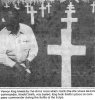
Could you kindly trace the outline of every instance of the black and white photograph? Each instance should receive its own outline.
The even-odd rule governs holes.
[[[95,0],[0,0],[0,87],[95,87]]]

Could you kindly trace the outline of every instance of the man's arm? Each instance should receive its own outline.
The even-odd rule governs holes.
[[[5,61],[3,61],[3,64],[12,68],[16,71],[22,72],[22,71],[26,69],[17,62],[15,62],[8,57],[6,53],[5,57]]]
[[[30,62],[37,56],[38,52],[38,46],[36,38],[31,28],[29,27],[26,33],[28,39],[30,46],[29,44],[30,48],[29,53],[27,58],[25,62],[26,69],[27,75],[26,73],[26,77],[29,77],[31,72],[29,69],[30,67]]]
[[[6,53],[1,53],[0,56],[0,64],[2,64],[6,66],[10,67],[14,69],[14,71],[16,71],[23,72],[21,71],[25,70],[25,68],[19,64],[19,63],[12,60],[11,61],[11,57],[10,59]]]
[[[38,46],[36,38],[31,28],[27,31],[29,32],[28,35],[30,43],[30,47],[31,45],[29,52],[29,56],[28,54],[27,60],[31,62],[37,55],[38,53]]]
[[[13,67],[15,67],[13,66],[17,63],[15,62],[8,57],[7,54],[3,54],[0,60],[1,63],[12,68]]]

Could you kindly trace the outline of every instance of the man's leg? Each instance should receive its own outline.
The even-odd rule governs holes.
[[[23,70],[19,72],[18,70],[14,70],[14,69],[7,66],[1,65],[0,66],[0,87],[24,87],[28,86],[29,80],[30,79],[26,78],[26,74],[25,70]]]
[[[26,78],[26,73],[27,73],[23,67],[22,70],[23,71],[15,70],[14,71],[14,78],[16,82],[15,83],[15,87],[27,87],[29,83],[29,80],[28,75]]]
[[[14,71],[14,78],[16,82],[15,83],[15,87],[22,87],[24,84],[24,74],[25,76],[24,71],[20,72],[18,71]]]
[[[15,82],[13,76],[13,72],[12,68],[11,68],[7,66],[1,65],[0,63],[0,87],[13,87]]]

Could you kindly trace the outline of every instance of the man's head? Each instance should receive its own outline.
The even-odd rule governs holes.
[[[17,34],[17,33],[19,29],[19,14],[17,10],[15,9],[6,9],[4,12],[4,17],[5,21],[4,24],[6,28],[10,31],[11,31],[12,34]]]

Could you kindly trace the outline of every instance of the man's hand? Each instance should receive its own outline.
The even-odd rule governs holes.
[[[20,72],[25,71],[25,68],[18,63],[16,63],[13,67],[14,72],[15,71],[19,71]]]
[[[30,61],[26,59],[25,63],[26,69],[29,69],[30,67]]]
[[[25,63],[26,69],[26,78],[29,78],[31,73],[30,68],[30,61],[26,59]]]

